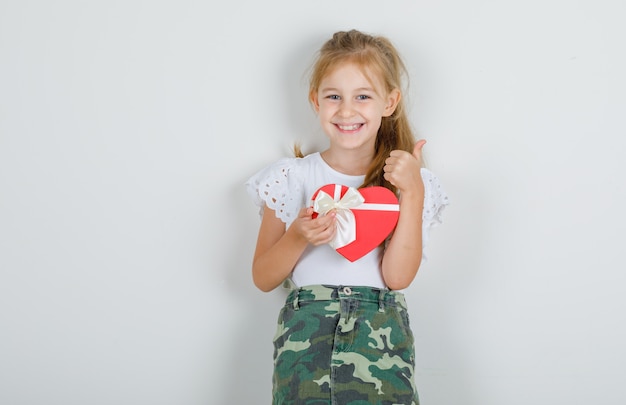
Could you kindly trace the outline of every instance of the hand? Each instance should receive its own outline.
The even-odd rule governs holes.
[[[397,188],[401,194],[419,194],[423,195],[424,191],[423,181],[421,177],[422,157],[422,149],[427,140],[420,140],[415,144],[413,154],[400,150],[395,150],[391,152],[389,157],[386,159],[384,169],[384,178]]]
[[[314,212],[312,208],[310,207],[301,209],[297,217],[289,228],[291,230],[296,232],[309,243],[316,246],[328,243],[334,238],[336,231],[336,214],[334,210],[323,216],[311,217]]]

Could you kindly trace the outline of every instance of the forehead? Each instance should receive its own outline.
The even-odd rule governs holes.
[[[327,85],[331,85],[340,84],[344,86],[358,85],[360,87],[371,87],[376,90],[383,89],[382,80],[379,74],[374,70],[366,66],[351,62],[349,63],[339,63],[329,68],[322,78],[320,85],[320,89],[322,89]]]

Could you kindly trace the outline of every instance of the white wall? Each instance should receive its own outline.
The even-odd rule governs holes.
[[[427,139],[428,164],[441,178],[452,200],[443,225],[433,235],[428,261],[407,293],[416,337],[419,389],[425,405],[622,404],[626,402],[626,348],[624,232],[626,124],[623,117],[626,106],[624,3],[620,0],[440,1],[222,1],[0,1],[0,403],[8,405],[54,404],[185,405],[270,403],[271,339],[283,292],[261,293],[251,285],[250,264],[259,220],[242,187],[247,176],[287,153],[295,140],[311,150],[325,145],[306,100],[305,72],[317,47],[335,30],[353,28],[389,36],[403,53],[412,74],[411,111],[418,132]]]

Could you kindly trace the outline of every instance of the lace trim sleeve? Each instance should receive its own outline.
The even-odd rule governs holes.
[[[431,172],[427,169],[422,168],[421,173],[425,189],[423,215],[423,229],[422,233],[423,249],[427,244],[430,237],[430,230],[442,223],[442,214],[445,208],[449,203],[449,199],[438,178]]]
[[[259,215],[262,216],[265,205],[275,211],[276,217],[282,220],[288,227],[297,216],[301,203],[301,186],[302,182],[298,180],[298,175],[295,169],[295,158],[284,158],[271,165],[261,170],[248,179],[245,184],[248,195],[251,197],[255,205],[259,207]]]

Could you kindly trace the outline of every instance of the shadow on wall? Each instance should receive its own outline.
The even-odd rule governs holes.
[[[474,301],[485,299],[480,288],[484,282],[481,278],[482,270],[492,254],[487,243],[487,233],[490,228],[491,203],[485,199],[488,194],[484,184],[474,178],[467,178],[464,174],[458,173],[459,179],[447,178],[444,184],[452,202],[443,213],[443,224],[431,231],[430,249],[427,248],[429,260],[421,271],[407,293],[416,341],[416,378],[421,399],[424,403],[443,404],[454,404],[462,397],[467,404],[496,404],[484,393],[479,397],[476,388],[480,378],[476,375],[474,362],[475,340],[463,330],[475,320],[479,320],[487,314],[475,312]],[[455,247],[452,255],[449,247]]]
[[[240,404],[271,403],[271,395],[273,360],[273,346],[272,341],[275,331],[277,317],[288,292],[280,287],[269,293],[263,293],[254,286],[251,274],[251,264],[260,222],[258,211],[247,194],[244,183],[247,177],[233,185],[230,194],[231,200],[237,205],[232,207],[232,212],[242,213],[233,217],[233,229],[230,259],[226,271],[227,288],[243,309],[243,316],[233,322],[235,328],[227,333],[234,338],[226,350],[230,351],[228,358],[233,360],[217,367],[223,367],[221,393],[219,403]],[[287,100],[284,116],[289,122],[289,132],[278,137],[278,141],[283,143],[275,146],[283,151],[298,141],[306,154],[310,149],[319,150],[327,139],[318,130],[317,118],[308,101],[308,69],[313,59],[315,50],[321,45],[322,38],[313,38],[289,52],[283,61],[277,61],[276,80],[283,83],[284,100]],[[276,137],[267,142],[277,142]],[[263,165],[273,163],[267,160]]]
[[[221,383],[212,384],[221,391],[214,393],[220,400],[215,403],[230,404],[271,403],[271,382],[273,347],[272,340],[275,330],[277,316],[286,296],[286,292],[279,288],[269,293],[263,293],[254,286],[251,273],[251,267],[260,219],[257,214],[257,209],[248,197],[243,180],[232,186],[229,196],[235,203],[231,211],[241,213],[233,216],[230,249],[225,256],[230,258],[225,270],[224,278],[226,282],[225,287],[233,302],[237,302],[236,318],[229,325],[233,328],[227,332],[230,339],[227,346],[222,349],[229,353],[224,357],[229,360],[224,364],[216,364],[210,366],[220,370],[215,374],[221,376]]]
[[[282,81],[285,96],[287,109],[284,113],[289,125],[289,133],[285,134],[286,142],[290,145],[296,142],[300,143],[305,154],[323,150],[327,144],[327,139],[320,127],[316,113],[308,100],[309,80],[310,69],[313,63],[318,49],[327,38],[329,34],[313,36],[307,40],[303,40],[301,45],[294,49],[287,55],[282,63],[277,63],[277,72]]]

